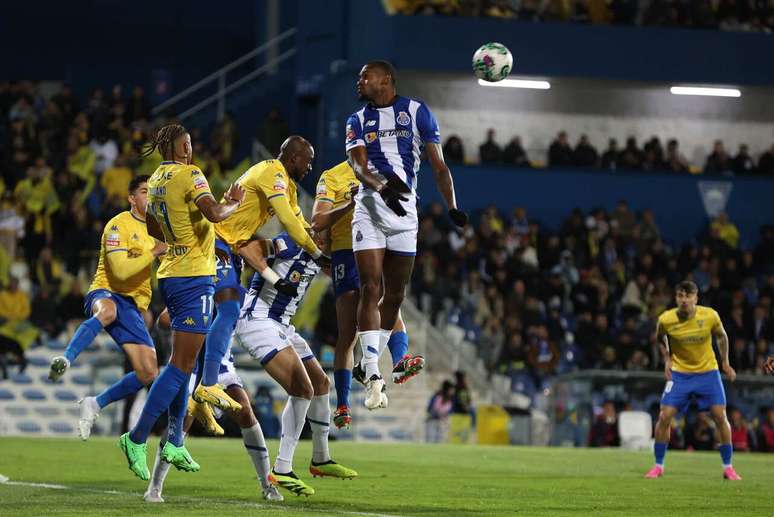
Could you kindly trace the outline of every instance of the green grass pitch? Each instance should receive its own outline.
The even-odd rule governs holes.
[[[731,483],[722,480],[718,453],[667,453],[667,475],[659,480],[644,480],[643,473],[652,465],[651,453],[613,450],[331,442],[334,459],[360,471],[357,480],[312,479],[307,469],[311,448],[310,441],[299,444],[294,470],[318,492],[310,498],[300,498],[283,491],[286,502],[273,505],[262,500],[250,463],[239,439],[189,439],[189,449],[203,468],[198,474],[171,471],[164,489],[165,504],[152,506],[141,499],[147,484],[132,476],[114,438],[95,438],[85,443],[72,439],[0,438],[0,473],[11,481],[0,485],[0,516],[87,515],[197,515],[220,516],[270,514],[289,516],[305,514],[390,516],[397,515],[692,515],[774,515],[774,455],[736,454],[733,462],[744,481]],[[157,440],[149,441],[149,465],[153,462]],[[277,442],[270,442],[270,451],[276,455]]]

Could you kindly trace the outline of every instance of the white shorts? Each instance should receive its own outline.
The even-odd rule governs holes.
[[[229,345],[229,347],[221,362],[217,383],[227,388],[235,385],[244,388],[244,384],[236,371],[231,350],[232,341]],[[189,393],[192,394],[196,387],[197,375],[191,375],[189,383]]]
[[[260,361],[263,366],[270,361],[279,351],[292,346],[302,361],[313,359],[314,355],[305,339],[297,334],[293,325],[286,326],[272,319],[248,316],[238,319],[236,326],[233,339],[254,358]]]
[[[418,218],[416,206],[416,195],[412,193],[403,194],[409,201],[401,201],[401,205],[406,209],[407,215],[400,217],[389,208],[379,194],[370,189],[361,188],[355,198],[355,204],[352,228],[353,251],[376,249],[385,249],[395,253],[412,256],[416,254],[418,225]]]

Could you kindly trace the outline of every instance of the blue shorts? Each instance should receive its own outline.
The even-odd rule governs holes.
[[[162,297],[170,315],[171,327],[175,330],[193,333],[206,334],[212,321],[214,286],[213,276],[197,276],[195,277],[175,277],[161,278],[158,282]]]
[[[334,251],[331,256],[333,280],[334,286],[334,293],[336,297],[348,291],[360,291],[360,281],[353,250],[348,249]]]
[[[125,344],[143,344],[155,349],[153,341],[148,331],[143,317],[132,298],[115,293],[105,289],[96,289],[86,294],[84,305],[84,311],[87,317],[93,317],[92,306],[97,299],[109,298],[116,304],[116,318],[114,322],[104,328],[119,347]]]
[[[240,256],[233,253],[231,249],[225,242],[220,239],[216,238],[215,243],[215,247],[229,254],[230,259],[230,263],[225,263],[217,256],[216,268],[215,287],[216,293],[223,289],[230,288],[236,289],[243,298],[246,291],[241,284],[241,277],[243,264]]]
[[[691,395],[695,396],[700,411],[705,411],[714,405],[726,406],[726,397],[719,370],[711,370],[711,371],[693,374],[689,373],[672,372],[672,381],[668,381],[662,395],[661,404],[676,407],[681,414],[687,409],[691,401]]]

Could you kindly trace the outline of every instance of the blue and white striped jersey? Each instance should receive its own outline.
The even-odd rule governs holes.
[[[284,325],[289,325],[292,318],[297,310],[309,284],[320,269],[309,254],[293,241],[287,233],[283,232],[273,239],[276,256],[268,261],[269,266],[281,277],[296,285],[298,296],[292,297],[280,293],[259,274],[255,274],[250,285],[250,289],[242,306],[243,315],[251,315],[255,318],[270,318]]]
[[[427,106],[423,101],[397,96],[391,106],[377,108],[369,104],[349,117],[346,128],[346,152],[361,145],[366,148],[370,172],[382,175],[386,179],[393,177],[401,180],[413,192],[416,188],[416,175],[420,165],[420,152],[424,143],[440,143],[440,133],[437,121]]]

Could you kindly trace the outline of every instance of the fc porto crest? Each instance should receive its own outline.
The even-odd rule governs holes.
[[[396,122],[401,125],[406,126],[410,124],[411,122],[411,118],[408,113],[404,111],[400,111],[397,117],[396,118]]]

